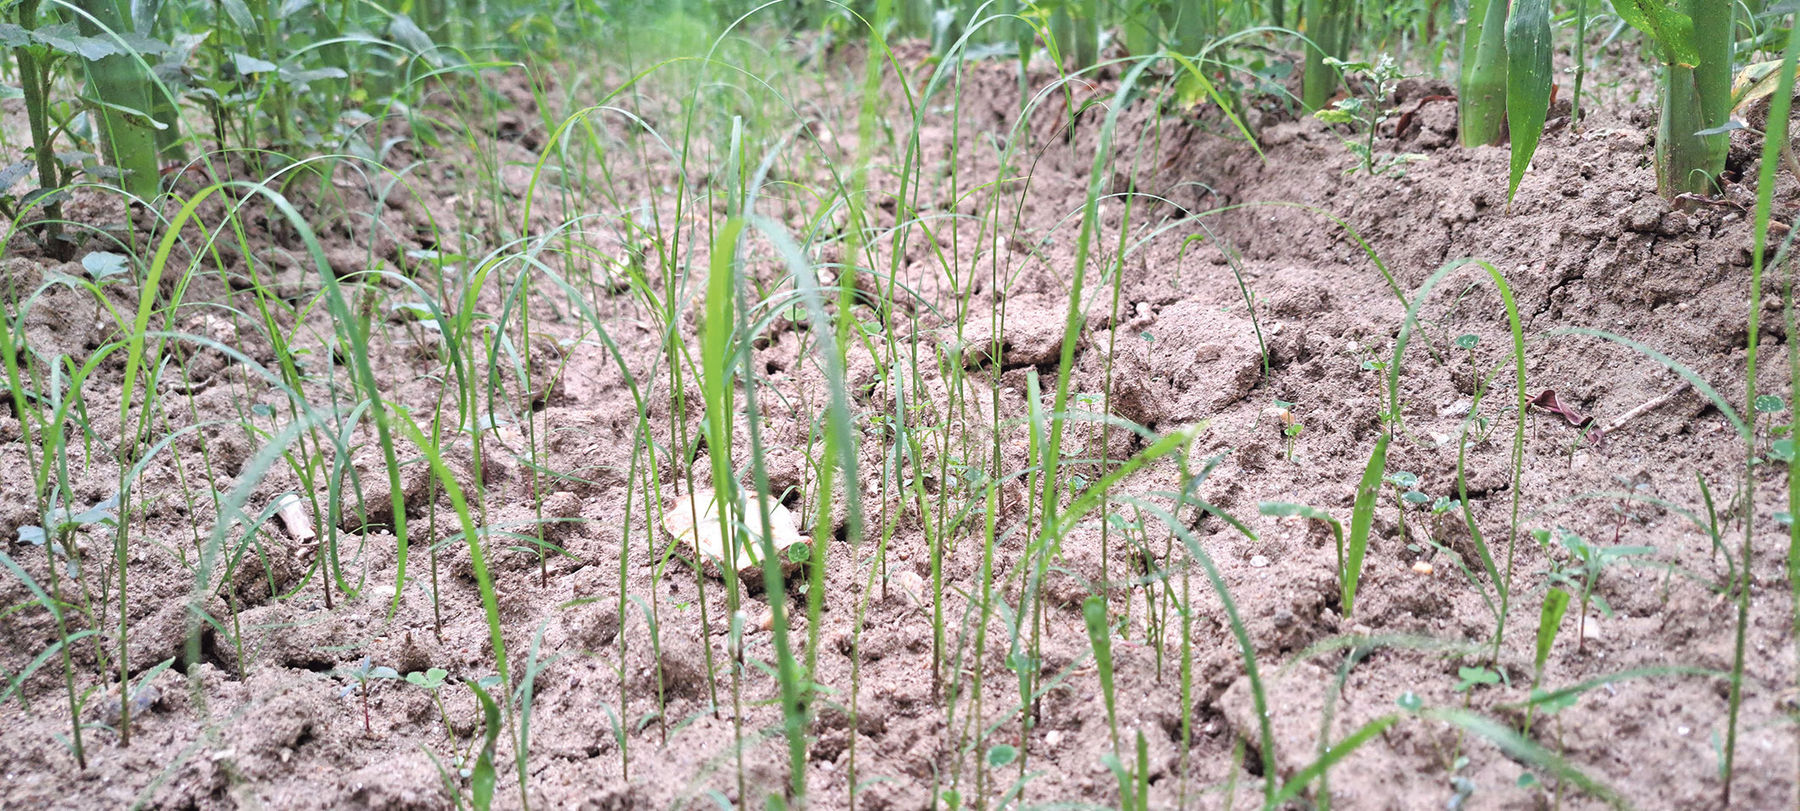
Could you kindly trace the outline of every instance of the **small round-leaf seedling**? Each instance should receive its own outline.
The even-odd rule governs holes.
[[[1458,668],[1459,683],[1452,689],[1456,692],[1465,692],[1476,686],[1498,684],[1501,680],[1500,674],[1485,667],[1462,667]]]
[[[377,680],[396,680],[401,677],[394,668],[383,666],[372,666],[371,658],[366,656],[353,668],[338,668],[337,675],[355,682],[344,689],[340,695],[347,695],[354,691],[360,693],[366,734],[372,734],[368,701],[373,682]]]
[[[448,673],[445,669],[433,667],[423,672],[413,672],[406,674],[405,679],[408,683],[419,687],[431,694],[434,702],[439,709],[447,733],[450,737],[453,747],[460,748],[460,743],[457,739],[441,697],[440,688],[446,684]]]
[[[1002,768],[1014,762],[1017,756],[1017,750],[1012,746],[1004,744],[992,746],[988,751],[986,757],[988,765],[992,768]]]

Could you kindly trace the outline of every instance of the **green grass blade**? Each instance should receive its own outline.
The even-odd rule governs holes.
[[[1400,720],[1399,715],[1386,715],[1370,721],[1339,742],[1326,748],[1325,754],[1293,775],[1277,792],[1269,796],[1265,803],[1264,808],[1275,808],[1295,798],[1316,780],[1321,779],[1331,767],[1357,750],[1360,746],[1386,730]]]
[[[1534,672],[1541,675],[1569,604],[1570,596],[1564,589],[1552,587],[1547,592],[1540,611],[1540,619],[1536,637],[1536,647],[1534,661]]]
[[[1550,774],[1614,808],[1627,808],[1631,805],[1612,788],[1581,771],[1559,755],[1524,737],[1507,725],[1465,709],[1457,708],[1429,708],[1419,711],[1421,717],[1448,722],[1495,745],[1509,756]]]
[[[1601,338],[1621,345],[1643,354],[1676,374],[1691,385],[1728,419],[1741,438],[1751,437],[1751,428],[1746,424],[1732,404],[1695,371],[1665,354],[1641,342],[1602,330],[1580,327],[1567,327],[1551,330],[1550,335],[1575,334]]]
[[[1384,432],[1378,439],[1366,465],[1355,496],[1350,533],[1347,540],[1344,558],[1339,576],[1342,614],[1347,619],[1351,617],[1362,566],[1372,528],[1374,511],[1382,487],[1387,450],[1392,435]]]

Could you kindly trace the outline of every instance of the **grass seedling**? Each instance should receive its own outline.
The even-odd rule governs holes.
[[[1259,505],[1259,513],[1264,516],[1279,517],[1298,517],[1321,522],[1328,526],[1333,536],[1337,555],[1337,572],[1340,585],[1339,606],[1343,615],[1347,620],[1352,614],[1357,587],[1361,572],[1367,537],[1366,532],[1361,538],[1360,544],[1354,534],[1347,548],[1342,525],[1338,520],[1323,510],[1302,504],[1275,502],[1264,502]]]
[[[1560,588],[1552,587],[1547,590],[1540,611],[1540,617],[1535,639],[1535,650],[1533,664],[1533,681],[1534,689],[1541,687],[1544,670],[1570,601],[1570,593]],[[1531,722],[1528,716],[1527,730]]]
[[[1284,438],[1285,454],[1285,459],[1291,463],[1294,459],[1294,448],[1296,440],[1306,428],[1293,413],[1294,403],[1276,400],[1275,403],[1277,418],[1282,427],[1281,431]]]

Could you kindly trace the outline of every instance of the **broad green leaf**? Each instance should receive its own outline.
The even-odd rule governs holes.
[[[388,33],[398,44],[417,55],[434,51],[436,47],[430,36],[405,14],[396,14],[389,27]]]
[[[1659,60],[1666,64],[1693,67],[1699,63],[1700,59],[1694,36],[1694,22],[1688,15],[1680,11],[1676,0],[1613,0],[1612,5],[1621,19],[1647,36],[1656,48]]]
[[[221,5],[232,22],[241,32],[253,32],[258,30],[256,20],[243,0],[220,0]]]
[[[348,78],[348,73],[340,68],[326,67],[306,70],[291,70],[283,67],[279,71],[280,78],[285,82],[295,85],[307,85],[314,81],[325,79],[343,79]]]
[[[29,32],[21,26],[13,23],[0,23],[0,46],[10,48],[23,47],[32,44],[33,40]]]
[[[246,75],[261,73],[274,72],[278,70],[278,65],[272,62],[241,53],[233,53],[231,56],[233,65],[239,74]]]
[[[23,178],[30,174],[35,165],[30,160],[22,160],[0,170],[0,194],[6,193]]]
[[[1739,118],[1757,101],[1770,96],[1776,92],[1781,78],[1779,74],[1780,60],[1774,60],[1751,64],[1742,69],[1734,79],[1732,92],[1733,116]]]
[[[73,22],[40,27],[31,33],[34,39],[55,51],[75,56],[90,61],[95,61],[124,52],[114,42],[103,38],[82,36]]]
[[[1551,11],[1549,0],[1518,0],[1511,12],[1505,28],[1508,63],[1506,109],[1511,141],[1510,172],[1507,199],[1511,203],[1541,138],[1553,85]]]
[[[94,251],[81,259],[82,266],[92,279],[98,281],[113,276],[127,273],[130,269],[129,258],[121,254],[105,251]]]

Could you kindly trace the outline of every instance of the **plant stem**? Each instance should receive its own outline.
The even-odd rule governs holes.
[[[1723,170],[1729,141],[1727,133],[1697,134],[1724,125],[1731,108],[1731,69],[1733,4],[1728,0],[1683,0],[1683,10],[1694,20],[1694,41],[1699,57],[1697,66],[1666,65],[1659,88],[1661,108],[1656,145],[1656,164],[1659,192],[1669,197],[1684,193],[1707,194],[1716,191],[1718,176]]]
[[[1470,0],[1467,19],[1462,36],[1462,62],[1458,86],[1459,134],[1462,145],[1468,147],[1498,144],[1504,139],[1505,109],[1507,74],[1504,28],[1509,0]]]
[[[147,123],[151,107],[147,81],[139,69],[140,56],[115,54],[86,62],[91,91],[102,105],[97,116],[101,126],[103,156],[122,173],[118,184],[129,194],[147,201],[156,196],[160,182],[157,161],[157,143],[154,128]],[[77,0],[76,5],[84,14],[77,15],[81,32],[90,37],[108,37],[133,31],[130,5],[121,6],[117,0]]]
[[[1351,9],[1346,0],[1305,0],[1303,7],[1309,43],[1306,47],[1303,77],[1302,102],[1309,111],[1323,108],[1338,87],[1338,69],[1325,63],[1325,57],[1343,58],[1344,52],[1341,47],[1347,40]]]
[[[55,189],[62,185],[49,124],[47,93],[50,77],[34,46],[21,46],[14,49],[19,71],[19,77],[32,139],[32,150],[38,174],[40,188]],[[70,246],[60,240],[62,216],[60,202],[51,202],[45,209],[43,239],[51,254],[57,258],[67,258]],[[18,12],[19,25],[26,30],[36,29],[41,0],[21,0]]]

